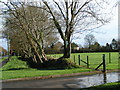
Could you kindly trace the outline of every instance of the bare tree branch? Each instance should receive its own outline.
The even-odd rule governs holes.
[[[64,19],[66,20],[66,18],[62,10],[62,9],[57,2],[53,0],[58,7]]]

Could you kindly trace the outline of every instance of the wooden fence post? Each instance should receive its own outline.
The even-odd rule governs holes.
[[[87,66],[89,69],[89,59],[87,55]]]
[[[78,55],[78,62],[80,66],[80,55]]]
[[[109,51],[109,63],[111,63],[111,53]]]
[[[106,65],[105,58],[105,54],[103,54],[103,72],[106,72]]]

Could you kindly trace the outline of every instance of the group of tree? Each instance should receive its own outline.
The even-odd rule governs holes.
[[[52,42],[47,39],[51,39],[54,43],[54,39],[58,39],[56,37],[54,26],[52,22],[48,18],[48,14],[43,10],[33,6],[29,5],[25,6],[25,3],[22,3],[22,2],[18,4],[22,7],[18,7],[18,5],[10,2],[11,6],[10,8],[8,4],[8,8],[12,11],[8,12],[8,17],[7,15],[5,19],[6,21],[4,25],[5,25],[4,35],[10,40],[10,48],[22,56],[31,57],[33,61],[35,61],[37,64],[38,62],[42,63],[42,62],[47,60],[46,56],[44,52],[44,48],[45,44]],[[14,11],[10,9],[13,8],[14,8]],[[46,42],[47,41],[47,43],[43,43]]]
[[[100,45],[98,41],[97,43],[97,40],[96,40],[94,35],[90,34],[87,34],[84,39],[85,39],[85,45],[82,49],[81,47],[79,51],[84,52],[104,52],[102,51],[106,52],[113,51],[118,51],[118,46],[119,44],[118,45],[119,42],[120,41],[113,38],[110,44],[108,43],[107,42],[105,46]]]
[[[98,43],[97,40],[96,41],[95,36],[91,34],[87,34],[85,38],[84,37],[85,41],[85,45],[83,47],[74,42],[71,43],[71,53],[84,52],[116,52],[117,51],[118,53],[118,49],[119,41],[113,38],[114,39],[112,39],[110,44],[108,43],[107,43],[104,45],[100,45],[99,41]],[[61,42],[57,42],[57,43],[51,45],[53,46],[49,47],[46,49],[45,50],[47,54],[54,54],[63,53],[63,44]]]
[[[89,30],[95,30],[92,28],[97,28],[103,25],[108,22],[109,22],[110,19],[108,15],[105,19],[106,14],[105,10],[107,10],[106,4],[107,5],[109,4],[103,0],[87,0],[83,1],[77,0],[63,0],[59,2],[60,1],[52,0],[50,2],[46,0],[41,0],[38,2],[22,2],[18,1],[16,2],[12,1],[8,2],[4,2],[0,1],[0,2],[6,6],[5,11],[3,10],[5,18],[4,29],[4,36],[9,40],[11,47],[11,49],[14,49],[14,51],[24,57],[32,58],[33,62],[37,63],[35,64],[40,64],[45,62],[49,60],[47,58],[45,53],[45,49],[49,49],[49,47],[54,48],[56,47],[56,40],[58,40],[59,39],[58,34],[63,42],[63,58],[69,58],[71,54],[71,44],[72,36],[79,33],[81,34],[81,32]]]
[[[45,49],[45,53],[48,54],[62,54],[64,51],[64,47],[63,43],[62,43],[58,41],[59,42],[53,43],[47,47]],[[79,47],[76,43],[72,42],[71,45],[71,53],[75,52],[79,50]]]

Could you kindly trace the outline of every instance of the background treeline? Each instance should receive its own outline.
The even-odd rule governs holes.
[[[118,49],[119,41],[115,39],[112,39],[110,45],[109,43],[105,43],[107,44],[103,46],[104,45],[100,45],[100,43],[96,41],[94,42],[95,43],[89,46],[86,45],[82,47],[82,46],[77,44],[73,42],[72,44],[71,42],[71,52],[73,53],[77,53],[92,52],[118,52]],[[55,43],[50,46],[45,48],[45,52],[48,54],[54,54],[63,53],[63,44],[60,42],[56,42],[58,43]]]

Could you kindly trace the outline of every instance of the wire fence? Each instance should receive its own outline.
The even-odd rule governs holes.
[[[93,68],[97,67],[99,64],[103,62],[103,54],[105,54],[105,60],[106,64],[111,64],[109,63],[116,64],[118,63],[118,52],[104,52],[102,53],[72,53],[70,58],[72,58],[70,60],[78,65],[84,66],[88,67]],[[59,58],[63,56],[63,54],[52,54],[47,56],[51,56],[55,58]]]

